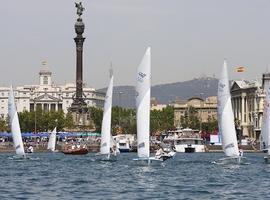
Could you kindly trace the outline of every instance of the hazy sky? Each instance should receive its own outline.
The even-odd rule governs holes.
[[[229,75],[231,79],[243,78],[252,79],[260,78],[270,65],[270,0],[264,0],[129,0],[84,0],[82,5],[86,8],[82,16],[86,27],[84,35],[86,39],[84,45],[84,82],[96,88],[106,87],[109,80],[108,69],[112,60],[115,77],[115,85],[134,85],[136,69],[147,47],[152,46],[152,85],[189,80],[204,75],[218,77],[225,57],[229,67]],[[75,81],[75,44],[73,39],[75,36],[74,25],[76,18],[76,9],[73,1],[67,0],[6,0],[1,2],[0,11],[0,86],[31,84],[38,83],[38,73],[42,66],[41,61],[46,60],[50,69],[53,73],[53,79],[56,84]],[[234,67],[238,65],[244,65],[247,69],[245,73],[236,73]]]

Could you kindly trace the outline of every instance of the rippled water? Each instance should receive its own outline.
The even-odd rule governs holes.
[[[0,154],[1,169],[0,178],[1,183],[0,188],[0,199],[92,199],[146,199],[150,198],[155,199],[270,199],[270,165],[263,162],[263,154],[257,154],[251,153],[245,155],[250,165],[235,165],[223,166],[211,164],[211,162],[224,156],[220,153],[184,154],[177,154],[175,158],[166,163],[150,165],[140,165],[131,159],[137,156],[133,153],[121,154],[116,162],[95,161],[95,154],[89,154],[80,156],[70,155],[65,155],[61,153],[36,153],[31,156],[40,159],[25,160],[21,161],[8,159],[12,154]]]

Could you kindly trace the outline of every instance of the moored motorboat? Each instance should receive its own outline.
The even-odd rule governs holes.
[[[184,129],[180,129],[172,131],[168,131],[168,136],[166,136],[163,140],[164,143],[172,143],[174,146],[176,152],[187,153],[192,153],[205,152],[206,150],[203,139],[201,138],[200,134],[197,130],[189,129],[191,128],[186,128]]]

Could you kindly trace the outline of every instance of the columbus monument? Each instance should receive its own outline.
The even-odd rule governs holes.
[[[77,8],[77,13],[78,17],[76,22],[75,23],[75,31],[77,35],[74,39],[74,40],[76,44],[76,93],[74,97],[73,98],[73,102],[70,107],[69,110],[72,114],[74,122],[76,126],[86,126],[90,125],[90,114],[86,104],[84,100],[83,93],[83,44],[85,39],[83,36],[85,26],[81,17],[83,13],[84,9],[81,2],[79,3],[75,3],[75,7]]]

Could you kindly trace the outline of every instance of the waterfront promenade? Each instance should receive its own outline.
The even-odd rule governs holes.
[[[41,142],[37,143],[31,142],[32,143],[24,144],[26,150],[29,145],[33,146],[34,150],[34,152],[49,152],[49,150],[47,150],[48,143],[46,142]],[[1,142],[0,145],[0,153],[7,152],[13,152],[14,150],[13,143],[11,142]],[[100,147],[100,143],[92,140],[85,143],[86,144],[89,151],[90,152],[99,152]],[[206,152],[210,152],[208,153],[215,152],[223,152],[222,147],[221,145],[206,145]],[[252,152],[257,153],[261,152],[259,149],[259,147],[255,147],[250,145],[242,145],[241,148],[242,150],[243,148],[244,152]],[[61,142],[57,142],[56,149],[60,151],[62,151],[67,146],[72,144],[73,143]],[[152,145],[151,148],[151,152],[154,153],[156,148],[156,147]]]

